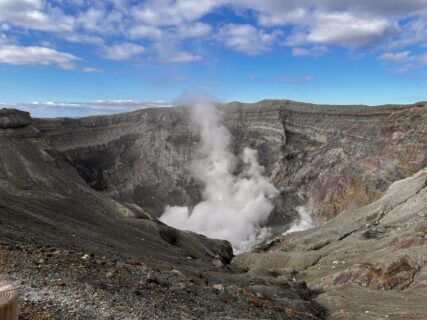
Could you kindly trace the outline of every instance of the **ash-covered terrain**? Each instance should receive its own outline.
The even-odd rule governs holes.
[[[230,242],[220,240],[212,240],[192,232],[176,230],[158,221],[167,206],[192,207],[203,200],[203,185],[191,173],[191,164],[201,145],[200,129],[191,118],[187,107],[147,109],[125,114],[74,119],[33,119],[26,113],[9,109],[0,109],[0,278],[19,286],[21,311],[24,319],[425,319],[427,261],[425,257],[427,221],[427,172],[427,104],[370,107],[362,106],[324,106],[285,101],[266,100],[255,104],[234,103],[218,106],[222,113],[221,123],[232,135],[230,150],[238,156],[247,148],[257,150],[259,163],[277,191],[273,211],[265,223],[277,239],[254,250],[234,257]],[[298,207],[308,212],[317,226],[309,230],[279,236],[299,219]]]

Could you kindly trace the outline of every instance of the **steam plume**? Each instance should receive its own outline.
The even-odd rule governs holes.
[[[285,232],[285,234],[293,232],[302,231],[307,230],[313,227],[313,220],[308,211],[306,207],[302,206],[296,208],[299,215],[299,220],[293,223],[289,229]]]
[[[201,145],[198,155],[193,161],[191,168],[192,175],[203,183],[202,200],[192,209],[185,207],[167,207],[160,220],[169,225],[184,230],[189,230],[206,235],[211,238],[230,240],[235,252],[247,251],[264,240],[271,235],[269,229],[263,227],[273,209],[272,199],[279,193],[267,178],[263,176],[264,168],[259,165],[256,150],[245,148],[240,156],[236,157],[230,150],[231,136],[228,130],[222,125],[219,111],[211,104],[204,102],[197,102],[192,108],[192,119],[200,127]],[[236,167],[240,162],[243,166],[239,174],[234,174]]]

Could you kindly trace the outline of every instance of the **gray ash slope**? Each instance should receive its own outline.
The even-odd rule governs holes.
[[[254,272],[267,269],[274,270],[277,275],[293,274],[297,281],[305,281],[309,287],[319,293],[315,300],[328,310],[328,319],[356,319],[361,320],[394,319],[414,319],[423,320],[427,318],[427,307],[425,302],[427,298],[427,167],[409,178],[394,183],[382,198],[365,207],[347,210],[322,225],[306,231],[284,235],[272,243],[256,252],[245,253],[233,259],[233,264]]]
[[[389,297],[391,302],[400,295],[410,294],[411,281],[424,267],[423,262],[415,257],[405,258],[389,255],[391,260],[379,261],[354,249],[355,257],[344,266],[351,269],[337,280],[324,280],[321,269],[336,267],[335,261],[348,261],[346,243],[358,236],[370,238],[368,246],[382,246],[385,254],[396,251],[409,236],[404,234],[402,240],[386,237],[387,241],[398,242],[397,247],[388,246],[377,237],[382,231],[420,223],[411,216],[402,216],[402,221],[371,230],[363,221],[371,209],[363,206],[381,198],[392,183],[413,174],[427,166],[427,104],[373,107],[355,106],[319,106],[288,101],[267,101],[254,104],[233,103],[223,106],[224,122],[233,135],[235,152],[248,145],[259,150],[260,162],[280,192],[270,224],[282,227],[289,222],[296,206],[307,205],[318,223],[330,220],[327,224],[335,233],[322,226],[312,230],[312,239],[305,234],[295,234],[290,247],[284,239],[265,248],[265,253],[255,253],[238,257],[231,266],[213,267],[210,260],[217,255],[226,263],[231,259],[230,245],[224,241],[210,240],[192,233],[177,231],[151,219],[161,213],[165,204],[190,205],[200,200],[199,185],[188,175],[187,166],[193,156],[199,141],[196,127],[192,124],[186,108],[170,108],[148,109],[119,115],[73,119],[31,119],[27,114],[11,110],[2,110],[0,118],[0,241],[5,244],[30,245],[34,243],[113,256],[141,259],[154,264],[204,273],[203,290],[205,295],[194,299],[206,299],[217,293],[204,291],[215,283],[223,284],[226,293],[234,297],[233,303],[218,302],[219,318],[232,314],[230,307],[244,308],[237,301],[243,297],[250,305],[242,316],[248,318],[293,318],[300,319],[321,318],[321,312],[308,291],[302,291],[289,279],[304,280],[319,291],[326,290],[326,295],[319,295],[317,301],[328,307],[332,318],[352,319],[353,314],[370,316],[353,297],[382,298],[381,285],[395,289]],[[361,287],[347,289],[342,286],[366,283],[371,291],[359,292]],[[357,226],[349,222],[333,224],[347,217],[351,222],[358,215]],[[337,312],[335,303],[354,306]],[[410,242],[425,248],[423,240],[411,238]],[[347,226],[354,226],[355,230],[345,233]],[[421,236],[422,230],[407,230]],[[338,242],[331,234],[340,233]],[[24,265],[22,275],[31,267]],[[364,276],[375,280],[362,282]],[[281,259],[282,252],[292,252]],[[250,270],[242,275],[239,269]],[[22,281],[33,281],[23,276]],[[346,208],[345,214],[337,215]]]

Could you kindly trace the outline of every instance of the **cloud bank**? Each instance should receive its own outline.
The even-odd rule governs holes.
[[[65,1],[43,0],[0,0],[0,32],[18,39],[29,32],[36,32],[41,37],[93,45],[103,59],[128,60],[144,56],[172,63],[189,63],[203,60],[205,54],[198,44],[202,42],[253,56],[265,54],[275,49],[288,48],[297,57],[319,56],[328,53],[330,47],[337,46],[350,49],[369,48],[379,51],[379,56],[397,54],[408,50],[423,51],[427,37],[427,0],[383,0],[371,1],[349,0],[204,0],[148,0],[142,1],[120,0],[81,0]],[[13,61],[11,57],[4,57],[8,50],[2,42],[0,33],[0,53],[4,52],[1,63],[35,64],[42,57],[40,64],[53,64],[68,68],[81,57],[60,50],[45,52],[50,48],[35,44],[7,44],[19,47],[25,56]],[[412,66],[425,65],[425,59],[415,56]],[[394,64],[394,60],[380,59]]]
[[[200,128],[201,143],[198,155],[191,164],[191,172],[204,186],[202,193],[203,200],[192,208],[184,207],[167,207],[160,220],[169,225],[184,230],[188,230],[203,234],[211,238],[230,240],[236,253],[248,250],[265,240],[270,234],[268,228],[263,227],[274,208],[272,199],[279,193],[269,180],[263,174],[264,168],[258,164],[256,150],[245,148],[240,156],[236,157],[230,150],[231,136],[227,129],[221,124],[221,118],[218,110],[209,103],[198,102],[193,105],[192,119]],[[235,174],[239,166],[243,167]]]
[[[162,107],[169,107],[173,106],[169,103],[161,101],[155,102],[149,102],[130,100],[97,100],[99,101],[81,102],[34,102],[28,103],[6,104],[0,103],[0,108],[14,108],[25,111],[30,112],[32,117],[41,118],[45,118],[68,117],[73,118],[97,115],[103,115],[114,114],[133,111],[140,109]]]

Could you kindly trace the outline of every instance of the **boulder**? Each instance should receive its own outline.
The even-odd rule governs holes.
[[[32,119],[29,113],[27,112],[20,111],[15,109],[10,109],[2,108],[4,109],[0,109],[0,129],[19,128],[28,126],[31,122]]]

